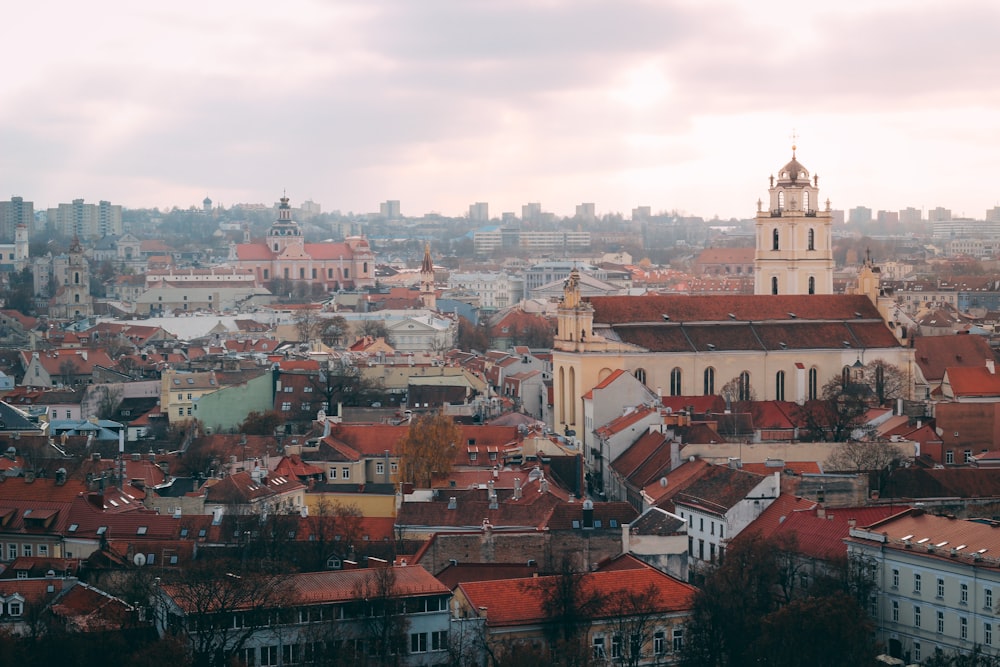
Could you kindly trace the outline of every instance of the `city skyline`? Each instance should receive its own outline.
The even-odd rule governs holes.
[[[0,107],[0,183],[41,210],[80,197],[92,203],[102,198],[129,208],[198,206],[206,195],[219,205],[275,201],[285,188],[295,201],[318,201],[326,211],[377,212],[380,201],[400,200],[404,217],[433,211],[459,218],[473,202],[488,202],[491,218],[534,201],[559,217],[572,216],[577,203],[595,202],[597,216],[641,207],[723,219],[752,217],[772,175],[790,158],[794,133],[801,162],[819,177],[820,199],[839,211],[861,206],[884,210],[949,208],[956,217],[980,218],[1000,200],[993,178],[1000,159],[1000,90],[992,82],[1000,51],[991,34],[1000,10],[984,0],[950,3],[885,1],[837,3],[837,7],[731,2],[610,3],[300,2],[286,4],[181,2],[149,7],[114,1],[92,6],[65,5],[55,16],[42,7],[19,6],[13,21],[20,26],[0,48],[12,68],[0,86],[8,103]]]

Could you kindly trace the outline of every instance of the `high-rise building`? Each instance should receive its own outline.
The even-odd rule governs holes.
[[[589,222],[596,220],[595,205],[594,203],[583,203],[577,205],[575,217],[579,220]]]
[[[35,230],[33,202],[25,201],[19,196],[12,196],[10,201],[0,201],[0,242],[11,242],[15,240],[17,226],[23,224],[30,233]]]
[[[485,222],[489,221],[488,203],[484,202],[478,202],[469,205],[469,220],[472,222]]]
[[[877,220],[880,225],[894,225],[899,223],[899,213],[895,211],[878,210],[877,215]]]
[[[902,225],[916,225],[922,223],[922,210],[911,207],[908,207],[899,211],[899,220]]]
[[[996,206],[991,209],[988,209],[986,212],[985,220],[989,222],[1000,222],[1000,206]]]
[[[849,210],[849,218],[848,220],[850,224],[868,224],[872,222],[872,209],[863,206],[859,206]]]
[[[117,236],[123,234],[122,219],[122,207],[103,200],[96,204],[86,204],[83,199],[75,199],[70,204],[62,203],[56,208],[51,208],[46,212],[49,229],[64,236],[74,236],[84,239],[93,239],[109,236]]]
[[[541,216],[541,203],[529,203],[522,206],[522,220],[526,222],[537,222]]]
[[[936,207],[928,211],[928,222],[942,222],[952,220],[952,214],[951,210],[940,207]]]
[[[383,218],[392,220],[393,219],[398,219],[401,217],[400,210],[400,200],[388,200],[380,204],[380,214]]]
[[[648,221],[651,217],[651,206],[640,206],[632,209],[631,217],[632,221]]]

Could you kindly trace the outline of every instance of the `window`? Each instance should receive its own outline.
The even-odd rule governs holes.
[[[471,451],[467,454],[469,454],[469,460],[472,461],[476,461],[478,457],[478,453],[475,451]]]
[[[968,639],[968,621],[967,617],[960,617],[960,637],[963,641]]]
[[[447,637],[448,633],[445,629],[440,631],[435,631],[431,632],[431,651],[441,651],[447,649]]]
[[[16,600],[8,602],[8,612],[10,616],[21,616],[23,612],[23,602]]]
[[[913,610],[914,618],[914,627],[921,627],[921,608],[918,606],[914,606]]]
[[[260,665],[263,667],[278,665],[278,645],[272,645],[270,646],[264,646],[260,647]]]
[[[808,282],[808,294],[815,294],[815,278],[813,277],[809,277]]]
[[[48,549],[48,545],[41,544],[43,545],[38,545],[38,557],[48,557],[49,554]]]
[[[939,599],[944,597],[944,580],[938,577],[937,582],[937,591],[936,595]]]
[[[750,375],[748,371],[745,370],[740,373],[738,383],[738,400],[743,401],[747,401],[751,400],[751,392]]]
[[[282,647],[282,664],[287,665],[296,664],[300,662],[300,644],[284,644]]]
[[[984,607],[987,609],[992,609],[993,605],[993,596],[992,589],[986,588],[988,589],[984,589]]]
[[[912,659],[918,662],[921,660],[921,646],[920,642],[914,642],[913,644]]]
[[[699,529],[702,533],[704,530],[704,518],[702,517],[703,518],[699,518]]]
[[[291,385],[285,385],[283,388],[283,392],[286,393],[293,393],[294,389]]]
[[[417,653],[426,652],[428,649],[428,641],[427,633],[410,633],[410,653]]]
[[[683,635],[684,631],[683,628],[675,628],[672,632],[672,644],[674,652],[678,652],[682,650],[684,642],[683,641]]]
[[[599,659],[605,658],[605,640],[603,636],[594,636],[592,646],[593,654],[594,658]]]
[[[698,557],[701,561],[705,559],[704,554],[704,541],[703,539],[699,539],[699,550]]]
[[[344,479],[349,479],[350,477],[350,468],[348,467],[342,467],[341,470],[341,478]]]
[[[808,231],[807,240],[807,248],[810,252],[815,250],[815,231],[811,227]]]
[[[779,251],[779,232],[776,227],[772,232],[772,250]],[[783,193],[779,193],[779,200],[783,202]],[[779,205],[780,208],[780,202]]]
[[[300,410],[304,412],[309,412],[311,409],[311,403],[306,402],[302,402],[300,406]]]
[[[964,604],[968,604],[968,585],[963,582],[960,586],[960,603],[964,605]]]
[[[23,556],[28,557],[32,557],[33,553],[33,545],[29,544],[23,544],[22,548],[22,552]]]
[[[775,400],[780,401],[785,401],[785,371],[779,371],[776,373],[775,392]]]
[[[952,450],[947,450],[945,456],[945,460],[946,464],[953,464],[954,462],[954,451]]]
[[[654,655],[663,655],[665,652],[665,633],[662,631],[658,631],[654,633],[653,640],[653,651]]]
[[[988,645],[992,645],[992,624],[987,622],[988,623],[984,623],[984,629],[983,638],[984,644]]]
[[[899,602],[895,600],[891,601],[891,619],[894,623],[899,621]]]
[[[936,611],[937,631],[939,633],[944,633],[944,611]]]
[[[778,277],[771,277],[771,295],[778,295]]]
[[[286,412],[291,410],[291,402],[282,402],[281,406],[281,410]]]
[[[710,534],[713,535],[715,534],[715,523],[714,521],[710,521]]]
[[[680,367],[676,367],[672,369],[670,376],[670,396],[681,396],[682,394],[681,386],[682,380],[682,373]]]
[[[818,397],[818,372],[815,367],[810,369],[808,375],[808,400],[816,400]]]
[[[611,657],[614,659],[618,659],[622,657],[622,637],[619,635],[613,635],[611,642]]]
[[[375,471],[377,475],[383,475],[384,473],[384,462],[380,461],[378,461],[375,465]]]
[[[647,375],[645,370],[641,368],[635,370],[634,375],[636,379],[645,385],[647,380]]]
[[[715,370],[711,366],[705,369],[703,376],[703,395],[714,395]]]
[[[720,523],[719,528],[719,535],[720,539],[724,539],[724,524]],[[721,553],[720,555],[720,560],[721,558]]]
[[[920,593],[922,589],[922,577],[920,573],[914,573],[913,578],[913,589],[915,593]]]

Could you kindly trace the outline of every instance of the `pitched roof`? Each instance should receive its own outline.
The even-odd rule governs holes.
[[[1000,374],[991,371],[985,366],[977,366],[973,367],[950,367],[945,370],[944,381],[949,385],[955,397],[991,397],[1000,396]]]
[[[548,620],[544,605],[547,590],[556,584],[558,575],[522,579],[470,582],[459,584],[458,588],[475,609],[485,608],[488,627],[502,627],[535,624]],[[576,587],[606,599],[618,594],[640,594],[652,587],[656,592],[644,612],[657,614],[683,611],[691,608],[695,588],[648,566],[640,568],[594,572],[578,575]],[[600,619],[614,613],[609,605],[604,605],[586,615],[592,619]]]
[[[953,368],[963,366],[983,367],[985,359],[993,359],[994,355],[986,339],[980,336],[962,335],[928,336],[919,336],[912,339],[915,352],[915,361],[927,381],[938,381],[942,379],[946,368]]]
[[[703,475],[675,497],[675,504],[683,504],[690,507],[697,507],[703,511],[721,515],[746,498],[747,494],[763,480],[763,476],[722,465],[708,467]]]
[[[849,507],[821,510],[817,507],[798,509],[794,509],[784,514],[785,520],[777,525],[770,534],[777,537],[794,536],[797,552],[817,559],[832,560],[846,556],[846,547],[843,540],[848,536],[852,520],[857,527],[867,526],[909,509],[904,506],[887,506]],[[750,528],[756,526],[756,521]]]

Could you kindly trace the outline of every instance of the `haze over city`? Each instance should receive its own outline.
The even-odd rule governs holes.
[[[980,217],[1000,199],[995,177],[1000,165],[1000,94],[995,75],[1000,55],[995,33],[1000,7],[984,0],[805,3],[793,7],[777,2],[410,2],[383,0],[320,2],[297,0],[288,3],[238,2],[139,4],[117,1],[94,4],[20,5],[13,11],[0,55],[10,65],[0,85],[0,179],[7,195],[21,195],[41,208],[79,197],[137,207],[198,205],[207,194],[217,203],[273,202],[285,188],[294,201],[316,200],[327,210],[371,212],[385,199],[399,199],[403,215],[463,215],[472,201],[489,202],[493,216],[532,200],[558,215],[572,215],[575,203],[595,202],[598,215],[640,206],[725,218],[752,216],[773,172],[790,157],[794,131],[801,161],[820,178],[821,195],[839,210],[861,205],[882,209],[949,207],[956,216]]]

